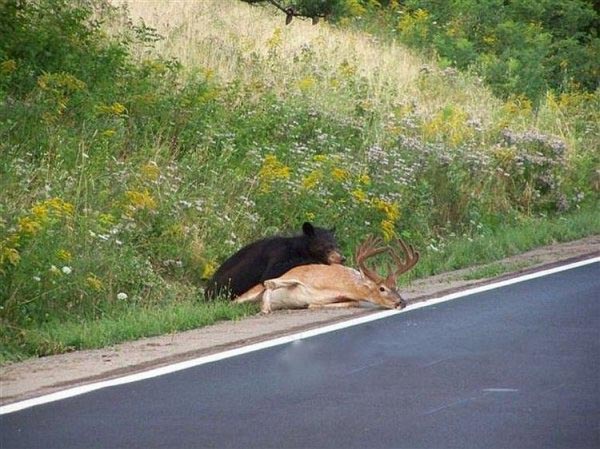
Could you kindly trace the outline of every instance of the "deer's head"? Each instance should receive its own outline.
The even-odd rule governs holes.
[[[412,245],[408,245],[399,238],[393,241],[391,245],[383,245],[381,239],[370,236],[357,248],[355,258],[360,271],[365,279],[364,286],[368,291],[368,297],[370,301],[387,308],[403,309],[407,304],[401,296],[397,289],[396,281],[398,276],[410,270],[419,261],[419,254]],[[388,265],[388,276],[381,276],[377,272],[366,265],[366,260],[384,252],[388,252],[394,262],[394,266]],[[404,258],[400,257],[399,250],[404,254]]]

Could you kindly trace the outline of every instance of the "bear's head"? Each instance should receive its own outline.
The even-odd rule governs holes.
[[[302,227],[303,233],[308,239],[308,251],[312,257],[326,264],[342,264],[345,260],[338,247],[334,234],[334,229],[327,229],[314,226],[309,222],[305,222]]]

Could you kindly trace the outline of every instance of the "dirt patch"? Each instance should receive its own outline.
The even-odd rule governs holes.
[[[357,309],[279,311],[269,315],[257,315],[233,322],[223,322],[200,329],[125,343],[98,350],[81,351],[29,360],[0,367],[0,405],[46,394],[69,387],[117,377],[225,350],[355,317],[373,312],[373,308]],[[582,240],[544,247],[485,266],[479,266],[418,280],[404,290],[404,295],[408,302],[416,302],[455,291],[532,271],[573,260],[583,259],[600,255],[600,236],[593,236]],[[491,265],[495,273],[509,272],[499,276],[478,278],[477,273],[484,273]]]

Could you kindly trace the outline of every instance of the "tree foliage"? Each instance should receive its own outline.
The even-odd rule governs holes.
[[[381,7],[381,3],[376,0],[295,0],[291,4],[278,0],[242,0],[243,2],[255,5],[261,4],[273,6],[287,15],[286,23],[290,23],[293,17],[311,18],[315,24],[319,18],[334,19],[346,17],[354,17],[365,13],[370,8]]]
[[[581,89],[591,91],[597,89],[600,76],[600,40],[597,34],[600,17],[590,1],[578,0],[547,0],[535,2],[524,0],[487,0],[483,1],[465,0],[444,1],[440,0],[407,0],[398,10],[400,18],[396,25],[396,32],[402,41],[410,45],[435,52],[444,64],[456,66],[461,69],[471,68],[479,72],[499,96],[523,95],[536,101],[549,89],[564,91]]]

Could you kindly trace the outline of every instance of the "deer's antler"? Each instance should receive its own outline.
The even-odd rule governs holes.
[[[382,245],[382,239],[369,235],[361,245],[356,250],[355,258],[360,270],[363,274],[366,277],[378,284],[384,281],[385,278],[381,276],[373,270],[367,267],[365,263],[366,259],[387,251],[388,247]]]
[[[390,273],[384,282],[388,287],[392,288],[396,286],[396,278],[400,275],[410,270],[419,260],[419,252],[415,251],[413,246],[405,243],[402,239],[398,238],[395,241],[396,247],[400,247],[405,255],[405,261],[401,258],[395,248],[389,246],[387,248],[396,265],[394,270],[390,269]]]

